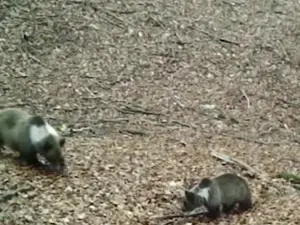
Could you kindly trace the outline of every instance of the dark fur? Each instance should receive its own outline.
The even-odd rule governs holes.
[[[20,153],[20,160],[27,164],[38,165],[40,164],[37,158],[37,153],[44,157],[50,164],[61,167],[65,166],[64,158],[61,150],[65,143],[65,138],[61,137],[55,137],[50,135],[45,138],[37,144],[33,144],[30,139],[29,133],[29,129],[31,125],[42,126],[46,123],[42,117],[37,115],[32,116],[23,111],[19,109],[5,109],[0,111],[0,147],[6,146]]]
[[[246,181],[242,178],[232,173],[227,173],[212,179],[206,178],[202,179],[200,183],[184,193],[186,198],[184,202],[183,211],[191,211],[204,205],[208,211],[208,216],[213,219],[219,217],[222,212],[227,213],[231,211],[238,203],[240,212],[247,210],[252,207],[251,191]],[[206,199],[198,195],[203,188],[209,188],[208,198]]]

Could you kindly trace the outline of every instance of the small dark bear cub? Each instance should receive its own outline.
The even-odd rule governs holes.
[[[64,172],[66,168],[65,161],[62,151],[66,141],[54,128],[39,115],[30,115],[26,112],[20,109],[8,108],[0,111],[0,147],[6,146],[20,153],[20,157],[19,157],[21,164],[40,166],[42,166],[38,159],[37,155],[44,157],[51,167],[60,172]]]
[[[227,213],[234,209],[237,204],[240,212],[247,210],[252,208],[252,202],[251,191],[247,183],[244,179],[237,175],[233,173],[228,173],[221,175],[214,178],[203,178],[200,183],[194,186],[189,190],[185,190],[185,198],[182,210],[185,212],[192,212],[198,209],[203,206],[208,210],[207,216],[212,219],[215,219],[220,216],[222,212]]]

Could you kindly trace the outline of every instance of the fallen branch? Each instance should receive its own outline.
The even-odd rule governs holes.
[[[254,143],[258,144],[267,145],[271,145],[278,146],[282,144],[286,144],[288,143],[274,142],[267,142],[255,139],[256,138],[250,138],[241,136],[237,136],[233,135],[223,134],[222,133],[219,135],[223,136],[239,140],[241,140]]]
[[[153,220],[168,220],[178,218],[187,218],[196,217],[206,214],[204,213],[208,213],[205,211],[199,211],[201,212],[192,213],[188,213],[174,214],[162,216],[159,216],[151,218]]]
[[[99,17],[113,25],[123,29],[125,29],[124,25],[122,24],[118,24],[118,23],[113,21],[105,16],[99,15],[97,16]]]
[[[11,108],[18,107],[22,107],[27,105],[27,103],[23,103],[21,102],[19,103],[15,103],[11,104],[1,105],[0,108]]]
[[[212,39],[217,41],[230,44],[238,46],[240,46],[240,43],[236,42],[220,37],[217,36],[206,31],[199,29],[195,27],[191,26],[191,28],[200,32],[206,35]]]
[[[181,125],[181,126],[190,128],[190,127],[194,128],[198,128],[196,126],[190,125],[176,120],[172,120],[171,122],[172,124],[176,124]]]
[[[247,102],[248,109],[249,108],[251,107],[250,100],[246,93],[242,88],[241,91]]]
[[[111,103],[103,99],[103,97],[95,95],[91,96],[87,96],[80,98],[83,100],[87,100],[96,99],[102,101],[100,102],[106,105],[110,105]]]
[[[260,171],[258,171],[251,167],[251,166],[240,160],[236,159],[224,154],[218,153],[212,150],[210,150],[212,156],[225,162],[228,163],[240,166],[241,168],[246,169],[249,173],[249,175],[267,183],[267,184],[272,186],[276,188],[277,190],[286,188],[286,186],[284,185],[276,184],[268,179],[267,175]],[[294,183],[292,186],[295,185]]]
[[[94,11],[100,11],[106,14],[107,15],[106,17],[111,16],[109,17],[111,17],[122,24],[123,25],[121,25],[117,23],[115,23],[111,20],[109,20],[106,18],[106,20],[112,23],[114,23],[114,25],[116,25],[122,28],[128,27],[128,25],[133,25],[131,26],[135,25],[128,21],[125,22],[124,19],[115,14],[114,12],[118,12],[107,8],[97,7],[95,4],[91,3],[90,6]],[[100,17],[103,18],[104,18],[104,17]]]
[[[129,129],[125,129],[118,131],[121,133],[129,133],[130,134],[143,136],[147,135],[147,133],[141,130]]]
[[[290,107],[299,108],[300,106],[300,102],[294,102],[286,100],[282,98],[278,98],[276,99],[286,104]]]
[[[93,129],[90,127],[81,127],[83,128],[79,128],[75,129],[73,128],[69,131],[72,133],[78,133],[86,131],[93,132]]]
[[[221,160],[227,163],[233,164],[237,164],[243,169],[248,170],[246,171],[250,172],[250,175],[254,177],[258,177],[259,175],[258,171],[257,171],[249,165],[242,161],[231,157],[227,155],[216,152],[212,150],[209,151],[211,151],[211,155],[216,158]]]
[[[83,127],[79,128],[72,128],[68,129],[68,131],[61,132],[61,134],[65,137],[69,137],[73,136],[73,134],[84,132],[86,131],[91,133],[95,134],[95,130],[91,127]]]
[[[179,125],[183,127],[192,128],[197,129],[198,127],[196,125],[192,124],[190,124],[176,120],[172,120],[168,121],[167,120],[161,121],[160,119],[160,123],[157,125],[162,126],[168,126]]]
[[[90,132],[95,133],[95,129],[89,126],[85,127],[75,128],[70,128],[70,131],[64,134],[64,135],[68,136],[75,133],[79,133],[87,131]],[[101,122],[104,123],[111,123],[128,122],[129,120],[129,118],[118,118],[114,119],[100,119],[96,121],[91,122],[94,124],[96,124]]]
[[[139,106],[135,106],[126,104],[122,104],[123,108],[117,108],[117,110],[123,113],[139,113],[147,115],[154,115],[158,116],[163,114],[159,112],[150,111]]]
[[[25,47],[28,46],[28,43],[26,46],[23,47],[25,48],[21,48],[24,52],[25,54],[26,52],[26,56],[39,64],[44,67],[48,69],[52,70],[49,66],[43,63],[33,55],[29,52],[28,47]]]
[[[134,10],[128,10],[130,9],[126,10],[122,10],[116,9],[105,7],[105,10],[120,14],[131,14],[139,12],[138,11],[133,9]]]
[[[32,54],[28,53],[28,57],[32,59],[34,61],[46,68],[51,69],[49,66],[43,63],[38,59],[34,56]]]
[[[101,119],[97,122],[110,123],[108,122],[113,123],[124,122],[128,122],[129,120],[129,118],[118,118],[114,119]]]

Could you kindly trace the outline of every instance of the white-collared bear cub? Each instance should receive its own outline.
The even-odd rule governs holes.
[[[185,190],[185,198],[183,208],[183,212],[192,212],[203,206],[207,209],[209,217],[214,219],[220,216],[221,212],[227,213],[232,210],[237,203],[239,206],[239,210],[244,211],[252,207],[251,191],[247,183],[244,179],[233,173],[226,173],[211,179],[209,178],[203,178],[200,183],[196,185],[189,190]]]
[[[61,136],[58,132],[39,115],[30,115],[22,110],[13,108],[0,110],[0,147],[6,146],[13,150],[18,151],[20,155],[20,159],[23,163],[36,165],[40,164],[36,155],[39,154],[45,158],[49,163],[57,169],[61,170],[65,168],[65,161],[62,153],[62,149],[65,143],[65,138]]]

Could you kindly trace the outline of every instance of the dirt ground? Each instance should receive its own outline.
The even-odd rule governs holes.
[[[171,224],[300,224],[300,194],[289,182],[275,177],[278,173],[286,171],[300,173],[300,79],[299,75],[300,55],[300,3],[294,0],[234,0],[189,0],[185,1],[167,0],[88,1],[83,0],[17,1],[1,0],[0,7],[0,108],[19,107],[44,116],[56,127],[68,132],[67,143],[64,153],[69,167],[69,176],[65,177],[45,173],[29,167],[22,167],[15,163],[15,155],[9,150],[2,151],[0,162],[0,224],[58,224],[99,224],[142,225]],[[237,172],[249,181],[256,206],[247,213],[223,216],[216,222],[180,218],[167,221],[154,220],[154,216],[166,215],[179,212],[184,189],[204,176],[213,176],[230,171]],[[249,168],[242,170],[241,164],[230,164],[216,158],[215,154],[222,154],[246,163]],[[251,170],[256,170],[255,177],[248,176]]]

